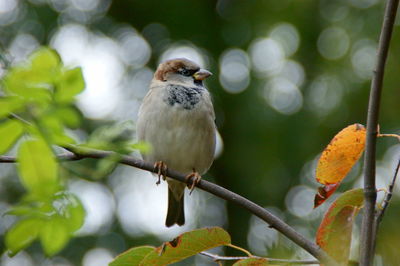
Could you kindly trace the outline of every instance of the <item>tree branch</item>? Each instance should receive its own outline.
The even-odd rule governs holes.
[[[313,242],[307,239],[283,221],[262,207],[247,199],[222,187],[202,179],[195,185],[199,188],[226,200],[234,203],[246,209],[264,221],[298,245],[307,251],[321,262],[328,265],[336,265],[336,262],[331,258],[318,246]],[[98,150],[79,147],[71,146],[67,148],[71,153],[61,155],[57,157],[62,160],[78,160],[86,158],[92,158],[99,159],[114,155],[116,152]],[[131,156],[121,155],[120,163],[138,168],[144,170],[155,173],[157,172],[153,165],[149,163]],[[167,169],[167,176],[174,179],[191,185],[192,180],[185,180],[187,176],[172,169]],[[11,163],[16,162],[16,158],[8,156],[0,156],[0,163]]]
[[[386,7],[384,19],[382,26],[378,50],[376,66],[372,80],[370,94],[367,119],[367,134],[365,155],[364,164],[364,188],[365,204],[361,230],[360,263],[361,266],[367,266],[372,265],[374,256],[374,233],[376,194],[375,174],[376,148],[376,142],[381,94],[386,61],[394,23],[399,0],[388,0]]]
[[[382,220],[386,210],[389,204],[392,197],[395,184],[399,170],[400,166],[400,159],[399,159],[394,175],[383,200],[382,207],[376,214],[373,234],[374,239],[373,240],[373,250],[375,249],[376,243],[376,235],[379,229],[380,224]]]
[[[399,159],[394,175],[390,184],[388,188],[388,190],[383,201],[382,205],[382,209],[377,213],[376,220],[376,225],[378,228],[381,221],[389,204],[392,197],[395,184],[399,170],[400,166],[400,159]]]
[[[319,264],[319,261],[315,260],[295,260],[281,259],[269,258],[254,256],[250,257],[242,256],[236,257],[226,256],[222,256],[215,254],[214,254],[207,252],[200,252],[200,254],[211,258],[215,261],[223,261],[242,260],[250,258],[254,258],[267,259],[268,262],[271,263],[277,264],[284,265],[303,264],[301,265],[308,264]]]
[[[61,161],[75,161],[83,159],[84,157],[79,156],[71,152],[70,153],[66,153],[57,155],[57,159]],[[0,156],[0,163],[17,163],[18,161],[16,157],[12,156],[8,156],[2,155],[4,156]]]

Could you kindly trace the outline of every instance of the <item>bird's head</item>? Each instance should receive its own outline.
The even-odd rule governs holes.
[[[157,80],[167,82],[165,81],[184,83],[190,83],[198,85],[202,85],[202,81],[208,77],[212,75],[212,73],[204,69],[202,69],[195,63],[187,59],[183,58],[174,59],[168,60],[160,64],[155,72],[154,77]]]

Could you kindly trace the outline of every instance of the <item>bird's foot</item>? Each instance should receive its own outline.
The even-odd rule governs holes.
[[[187,183],[190,179],[191,180],[191,184],[189,185],[188,183],[188,187],[190,191],[189,195],[191,195],[195,187],[200,181],[202,177],[201,177],[199,173],[194,170],[196,169],[193,169],[193,172],[185,177]]]
[[[154,165],[154,170],[157,171],[158,179],[159,180],[155,183],[158,185],[162,182],[160,180],[162,176],[162,178],[164,181],[166,180],[167,166],[164,162],[160,161],[156,161]]]

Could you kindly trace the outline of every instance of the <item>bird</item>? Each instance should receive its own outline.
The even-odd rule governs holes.
[[[139,109],[137,123],[137,140],[150,144],[151,148],[149,152],[142,155],[143,159],[153,164],[158,171],[158,185],[160,181],[160,174],[168,184],[168,206],[165,226],[170,227],[176,224],[180,226],[185,224],[184,203],[184,192],[186,184],[165,176],[167,168],[173,169],[186,175],[186,178],[193,178],[190,190],[192,192],[196,184],[213,163],[216,143],[216,136],[215,113],[210,94],[202,82],[213,74],[207,70],[203,69],[197,64],[185,58],[169,59],[159,65],[150,83],[149,89]]]

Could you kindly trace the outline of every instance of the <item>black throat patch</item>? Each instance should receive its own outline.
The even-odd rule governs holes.
[[[203,88],[199,87],[187,87],[180,85],[169,85],[167,88],[167,93],[163,100],[169,105],[173,106],[176,104],[187,110],[190,110],[194,108],[196,104],[200,101]]]

